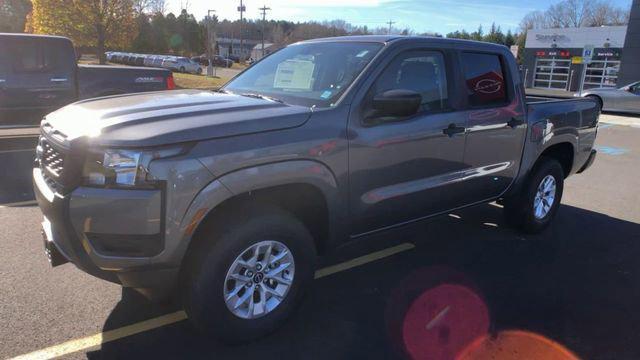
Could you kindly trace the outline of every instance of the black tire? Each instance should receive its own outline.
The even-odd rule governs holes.
[[[197,72],[198,75],[201,75],[203,71],[202,68],[198,68],[196,72]]]
[[[292,215],[276,207],[257,207],[250,210],[240,208],[228,212],[219,219],[208,224],[198,235],[208,239],[198,239],[202,245],[197,251],[197,255],[191,259],[184,295],[184,306],[190,320],[203,333],[212,335],[227,343],[242,343],[271,333],[283,324],[298,304],[307,286],[312,282],[315,268],[315,245],[312,237],[304,225]],[[264,240],[276,240],[286,245],[292,253],[295,265],[295,274],[290,288],[281,303],[270,312],[260,317],[252,319],[245,319],[235,315],[227,307],[223,294],[227,272],[236,258],[252,245]]]
[[[564,172],[562,166],[556,159],[545,157],[541,157],[533,169],[528,179],[522,188],[520,193],[504,201],[504,212],[507,222],[511,225],[527,233],[534,234],[542,232],[551,222],[555,216],[560,204],[563,192]],[[554,200],[549,210],[544,217],[540,218],[535,216],[534,203],[538,187],[541,183],[549,174],[554,178],[556,187]]]
[[[598,107],[598,111],[601,112],[602,112],[603,107],[603,103],[602,99],[598,96],[593,95],[589,95],[586,97],[595,101]]]
[[[185,73],[186,71],[185,67],[180,67],[179,71],[182,73]]]

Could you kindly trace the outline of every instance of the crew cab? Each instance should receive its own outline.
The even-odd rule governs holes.
[[[593,99],[537,100],[527,103],[515,59],[506,47],[487,43],[427,37],[358,36],[311,40],[293,44],[262,59],[217,91],[190,90],[120,96],[82,101],[48,114],[42,123],[37,162],[33,169],[36,197],[43,214],[44,245],[54,266],[69,261],[88,273],[152,295],[167,292],[180,295],[191,322],[225,340],[240,341],[264,335],[284,322],[313,278],[317,255],[323,255],[349,242],[468,206],[495,201],[503,202],[508,223],[526,232],[541,232],[549,225],[559,208],[565,178],[588,168],[594,160],[599,110]]]
[[[77,65],[76,55],[72,42],[65,37],[20,34],[12,34],[0,33],[0,127],[37,126],[44,115],[75,101],[89,98],[128,93],[174,89],[174,84],[171,71],[161,69],[152,69],[140,67],[129,67],[86,65]]]

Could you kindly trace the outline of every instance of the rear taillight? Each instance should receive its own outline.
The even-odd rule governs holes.
[[[173,74],[170,74],[167,78],[167,90],[171,90],[175,89],[175,80],[174,82]]]

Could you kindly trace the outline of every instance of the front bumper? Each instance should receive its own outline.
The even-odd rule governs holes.
[[[132,190],[100,189],[79,187],[70,193],[63,196],[55,192],[47,185],[39,168],[33,168],[34,193],[44,216],[43,229],[54,246],[53,253],[57,252],[80,269],[96,277],[121,284],[126,287],[160,289],[165,289],[174,285],[179,269],[174,267],[152,264],[151,257],[163,251],[162,190]]]

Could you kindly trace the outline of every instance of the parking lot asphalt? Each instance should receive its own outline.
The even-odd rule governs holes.
[[[484,301],[490,315],[489,331],[495,333],[507,329],[527,330],[556,341],[584,359],[640,359],[640,205],[640,128],[602,124],[596,143],[600,153],[591,169],[566,181],[562,205],[552,226],[541,235],[525,236],[505,226],[500,206],[489,204],[470,208],[360,241],[323,260],[322,267],[404,243],[415,244],[414,248],[318,279],[293,317],[282,329],[263,339],[242,346],[228,346],[199,335],[187,321],[179,321],[69,354],[64,358],[169,358],[352,359],[357,358],[384,359],[397,357],[394,316],[399,297],[411,302],[421,293],[415,289],[456,281],[474,289]],[[136,293],[86,275],[69,264],[51,269],[44,257],[39,229],[41,216],[38,208],[32,205],[0,207],[0,324],[0,358],[16,356],[71,340],[122,327],[179,310],[175,305],[149,302]],[[452,324],[450,337],[467,324]],[[406,282],[413,283],[407,291]]]

